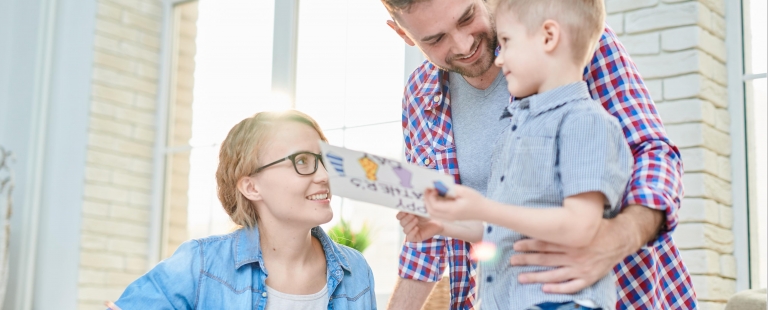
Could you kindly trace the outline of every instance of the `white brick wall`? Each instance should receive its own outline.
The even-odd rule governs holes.
[[[128,284],[146,271],[146,257],[148,249],[149,216],[156,99],[158,83],[157,69],[160,61],[160,37],[162,9],[160,0],[99,0],[96,21],[92,83],[92,101],[89,126],[81,242],[78,301],[79,309],[103,309],[103,300],[115,300]]]
[[[735,260],[733,256],[732,210],[730,181],[731,177],[729,119],[726,87],[725,8],[724,0],[606,0],[607,22],[616,32],[636,63],[652,95],[669,136],[680,149],[685,171],[684,179],[685,195],[679,215],[680,223],[673,237],[691,274],[701,309],[724,309],[725,303],[735,290]]]

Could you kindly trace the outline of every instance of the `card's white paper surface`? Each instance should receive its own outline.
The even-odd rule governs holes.
[[[429,217],[422,197],[425,189],[439,187],[442,183],[449,196],[452,192],[454,181],[453,177],[435,170],[367,153],[330,145],[320,140],[320,146],[329,177],[331,193],[338,196],[375,204],[422,216]]]

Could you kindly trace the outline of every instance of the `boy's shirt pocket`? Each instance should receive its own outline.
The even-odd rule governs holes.
[[[516,181],[514,185],[518,188],[523,188],[531,190],[541,190],[555,187],[556,177],[556,157],[557,150],[554,136],[517,136],[513,144],[513,150],[510,165],[507,170]]]

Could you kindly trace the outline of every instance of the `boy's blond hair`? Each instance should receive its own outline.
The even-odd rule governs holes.
[[[596,45],[604,30],[605,16],[604,0],[491,0],[491,7],[494,11],[503,9],[512,11],[520,23],[524,24],[532,34],[548,19],[556,20],[568,34],[570,44],[574,52],[573,59],[578,64],[587,65],[595,51]]]
[[[319,125],[307,114],[294,110],[290,110],[282,112],[261,112],[243,120],[231,129],[221,146],[219,157],[219,164],[216,172],[217,190],[218,197],[224,209],[234,223],[244,227],[254,227],[259,218],[254,205],[237,189],[237,182],[242,178],[253,174],[258,167],[263,164],[260,159],[260,154],[274,132],[274,128],[279,124],[292,122],[309,126],[317,132],[321,140],[328,142]]]

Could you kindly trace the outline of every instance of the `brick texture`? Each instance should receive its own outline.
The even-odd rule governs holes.
[[[656,104],[669,136],[680,148],[685,170],[684,182],[685,194],[680,212],[680,224],[673,235],[692,276],[701,309],[723,309],[726,301],[735,291],[735,260],[733,256],[732,208],[729,118],[727,96],[724,0],[641,0],[606,0],[607,22],[617,33],[636,63]]]
[[[161,36],[163,21],[162,0],[98,0],[94,46],[94,56],[86,170],[81,235],[80,263],[77,300],[79,309],[103,309],[103,300],[116,300],[126,286],[147,271],[148,240],[150,227],[150,206],[155,136],[155,117],[158,104],[157,99],[161,58]],[[191,36],[181,38],[187,48],[178,52],[185,55],[186,62],[178,64],[181,76],[190,76],[194,68],[194,41],[197,3],[184,5],[184,13],[178,15],[181,27],[192,27]],[[164,217],[175,219],[164,229],[172,238],[165,239],[164,248],[174,248],[186,238],[186,205],[174,209]],[[188,171],[188,154],[175,156],[170,170],[173,175],[171,186],[173,192],[183,193],[186,202],[186,187]],[[172,87],[172,91],[183,93],[174,108],[185,114],[191,113],[191,83],[180,87]],[[191,119],[184,122],[170,122],[173,128],[179,128],[169,140],[186,144],[191,134]]]

